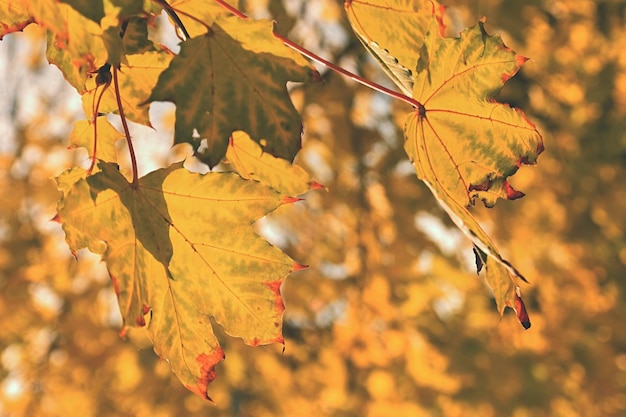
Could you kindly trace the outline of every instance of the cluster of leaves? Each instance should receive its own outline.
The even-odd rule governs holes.
[[[626,281],[622,279],[626,259],[624,178],[625,62],[622,57],[626,5],[619,2],[586,2],[458,0],[447,2],[446,35],[452,36],[484,14],[488,33],[502,32],[507,45],[532,57],[506,85],[497,99],[523,108],[538,125],[550,147],[536,168],[519,170],[512,183],[529,194],[526,198],[472,211],[496,241],[506,242],[506,254],[535,285],[523,285],[524,299],[532,315],[532,331],[522,332],[510,311],[500,320],[481,280],[475,278],[471,248],[415,175],[401,144],[403,119],[410,107],[328,72],[324,83],[294,88],[290,92],[306,126],[297,162],[328,188],[328,192],[307,194],[305,203],[289,204],[265,220],[262,229],[282,250],[310,267],[287,279],[281,289],[286,306],[283,330],[286,346],[248,347],[239,338],[229,338],[214,326],[228,359],[217,366],[218,377],[209,388],[216,405],[201,400],[172,378],[169,365],[155,356],[145,328],[130,329],[125,342],[115,335],[121,321],[112,284],[99,257],[80,252],[78,263],[70,258],[60,225],[48,222],[54,214],[59,194],[49,180],[68,166],[87,162],[85,149],[66,151],[67,139],[78,109],[76,95],[45,57],[41,29],[34,24],[0,42],[0,121],[6,130],[0,144],[0,406],[3,415],[90,416],[332,416],[439,415],[444,417],[502,415],[623,417],[625,410],[626,334],[621,330],[626,316]],[[248,2],[247,14],[275,17],[280,33],[379,83],[385,76],[351,32],[340,2],[332,0],[289,1]],[[136,153],[165,167],[186,145],[160,156],[149,156],[170,146],[174,106],[162,116],[151,120],[158,131],[131,125]],[[126,150],[118,149],[122,169],[127,169]]]
[[[286,90],[286,82],[312,82],[321,78],[311,65],[274,33],[271,21],[245,19],[226,2],[152,1],[53,2],[24,0],[0,3],[1,37],[35,22],[47,30],[47,59],[60,68],[68,82],[81,94],[87,120],[77,122],[70,138],[71,145],[87,148],[91,161],[89,169],[73,168],[56,178],[62,195],[56,219],[62,223],[69,246],[74,252],[86,247],[106,260],[126,326],[146,326],[156,352],[169,361],[185,387],[207,399],[207,386],[215,377],[215,366],[224,356],[208,318],[212,317],[230,334],[253,346],[283,341],[281,285],[286,274],[304,267],[256,235],[250,224],[318,185],[292,162],[301,145],[302,122]],[[405,123],[405,149],[419,176],[453,220],[474,243],[478,270],[484,267],[501,314],[506,306],[515,308],[524,327],[531,326],[519,293],[518,280],[524,278],[502,255],[468,210],[477,199],[492,207],[498,198],[515,199],[523,196],[506,181],[523,164],[534,164],[543,147],[540,134],[521,112],[490,99],[526,60],[505,47],[500,38],[486,34],[483,21],[452,39],[442,37],[442,7],[431,1],[384,0],[375,2],[347,1],[346,10],[354,32],[404,94],[403,99],[414,106]],[[167,100],[176,104],[174,143],[190,143],[197,158],[213,168],[225,158],[239,174],[219,172],[195,175],[178,163],[139,178],[127,121],[149,125],[148,103]],[[185,40],[176,54],[151,40],[150,33],[157,15],[165,8]],[[125,136],[133,162],[129,179],[118,170],[114,143]],[[124,132],[119,132],[103,114],[119,113]]]

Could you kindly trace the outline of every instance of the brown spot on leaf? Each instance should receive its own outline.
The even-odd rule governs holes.
[[[283,280],[276,280],[278,281],[273,281],[264,284],[276,295],[275,304],[275,310],[278,315],[282,315],[285,309],[284,303],[281,296],[280,289]]]
[[[545,149],[543,143],[543,141],[540,141],[537,146],[537,153],[538,155],[542,153]]]
[[[136,326],[141,327],[142,327],[146,325],[146,323],[145,319],[143,315],[140,315],[136,317],[135,322]]]
[[[525,195],[524,193],[514,189],[507,181],[505,181],[502,187],[508,200],[515,200],[524,197]]]
[[[519,69],[519,68],[529,59],[525,57],[518,54],[519,55],[515,55],[516,67],[513,71],[506,73],[501,74],[501,79],[503,84],[505,83],[517,73]],[[508,51],[510,51],[511,50],[507,47],[503,48]]]
[[[120,331],[118,334],[120,338],[125,339],[127,339],[126,338],[128,331],[128,327],[126,326],[124,326]]]
[[[197,378],[195,386],[187,386],[187,389],[204,399],[211,401],[213,400],[207,394],[208,386],[216,377],[215,366],[217,363],[225,358],[223,350],[218,345],[214,351],[208,354],[204,353],[199,354],[196,358],[196,362],[200,365],[200,377]]]
[[[445,31],[446,27],[443,21],[443,18],[446,10],[446,6],[440,4],[438,8],[435,7],[435,3],[433,1],[432,7],[433,5],[432,12],[436,19],[438,23],[439,31],[439,33],[441,37],[445,37]]]
[[[310,82],[315,83],[321,82],[324,80],[320,73],[316,70],[311,70],[309,73],[309,78]]]
[[[488,191],[491,185],[491,182],[488,178],[485,182],[478,184],[470,184],[468,190],[471,191]]]
[[[0,21],[0,40],[3,40],[4,35],[15,32],[19,31],[23,31],[24,28],[30,24],[36,21],[31,17],[26,20],[22,22],[18,22],[12,25],[8,25]]]
[[[120,292],[120,289],[119,284],[117,279],[114,275],[109,272],[109,275],[111,279],[116,295],[119,296]]]
[[[273,291],[276,295],[280,296],[280,285],[281,287],[283,281],[281,280],[275,280],[277,281],[272,281],[264,284]]]

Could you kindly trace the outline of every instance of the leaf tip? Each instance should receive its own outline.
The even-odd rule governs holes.
[[[540,140],[537,145],[536,151],[537,149],[537,155],[541,154],[544,150],[545,150],[544,145],[542,140]]]
[[[135,325],[138,327],[143,327],[147,324],[143,315],[138,315],[135,320]]]
[[[523,197],[526,195],[522,192],[514,189],[508,182],[509,181],[505,181],[503,185],[503,190],[505,193],[507,199],[510,200],[515,200]]]
[[[308,185],[310,190],[316,190],[323,189],[327,191],[328,191],[328,188],[322,184],[321,184],[316,181],[310,181]]]
[[[517,286],[515,296],[515,306],[514,308],[516,312],[517,317],[524,329],[528,329],[532,326],[524,303],[520,295],[520,290]]]
[[[281,200],[281,205],[294,203],[300,201],[304,200],[303,198],[287,196],[284,196]]]
[[[445,37],[445,33],[446,27],[443,20],[445,15],[446,10],[446,6],[441,4],[437,7],[434,1],[432,5],[433,6],[432,11],[433,17],[434,15],[437,22],[439,30],[439,33],[441,37]]]
[[[301,263],[294,262],[294,264],[293,264],[290,272],[296,272],[302,270],[303,270],[309,267],[309,265],[299,264]]]
[[[323,77],[321,75],[316,69],[312,69],[310,72],[309,78],[311,83],[318,83],[323,81]]]
[[[517,68],[518,67],[521,67],[525,62],[529,60],[529,58],[518,54],[515,56]]]
[[[119,331],[118,335],[121,339],[126,340],[127,335],[128,331],[128,328],[129,327],[125,326]]]
[[[137,327],[144,327],[147,323],[145,317],[151,310],[149,306],[144,303],[141,308],[141,312],[136,318],[136,319],[135,323]]]

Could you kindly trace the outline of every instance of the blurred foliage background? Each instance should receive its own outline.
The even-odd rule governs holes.
[[[0,415],[5,416],[442,416],[586,417],[626,415],[626,111],[626,2],[569,0],[449,0],[446,25],[451,36],[485,16],[489,33],[500,33],[508,46],[531,59],[503,90],[498,98],[523,109],[543,133],[546,149],[536,167],[524,167],[511,179],[514,186],[528,194],[522,201],[502,201],[492,210],[476,207],[486,229],[492,233],[506,254],[532,282],[522,288],[534,327],[524,332],[512,313],[500,318],[483,279],[476,276],[471,247],[416,178],[403,150],[401,129],[408,107],[323,69],[323,85],[293,86],[292,96],[305,121],[304,147],[296,160],[329,190],[309,193],[304,202],[284,207],[260,223],[259,231],[309,269],[291,275],[284,284],[286,346],[250,347],[217,331],[227,355],[209,392],[217,404],[205,403],[182,387],[165,362],[158,359],[141,330],[131,331],[126,341],[118,336],[120,319],[113,290],[102,262],[82,251],[75,261],[67,248],[59,225],[51,221],[59,195],[51,178],[69,166],[87,161],[84,152],[66,149],[72,122],[80,117],[80,101],[55,68],[45,62],[41,33],[35,26],[0,41],[0,331]],[[246,3],[248,13],[278,20],[277,30],[328,59],[380,83],[390,84],[350,31],[340,0],[259,0]],[[172,108],[155,112],[156,131],[134,127],[145,173],[185,154],[185,148],[166,153],[171,143]]]

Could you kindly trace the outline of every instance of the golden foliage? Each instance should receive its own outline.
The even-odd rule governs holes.
[[[296,161],[329,190],[307,196],[306,204],[283,206],[258,229],[308,268],[284,282],[286,351],[273,347],[251,349],[238,340],[217,335],[228,354],[210,391],[217,405],[208,405],[182,387],[166,363],[155,356],[141,331],[130,331],[126,341],[116,336],[121,323],[110,281],[100,261],[81,255],[76,262],[67,250],[58,224],[50,222],[59,196],[49,178],[86,157],[84,153],[65,150],[73,119],[70,104],[78,110],[81,103],[61,88],[62,80],[29,54],[6,51],[25,51],[32,33],[8,36],[1,42],[0,91],[18,115],[0,144],[0,414],[12,416],[330,416],[437,415],[446,416],[622,416],[626,410],[626,335],[622,329],[626,316],[626,240],[624,236],[626,149],[624,138],[626,59],[623,52],[626,5],[620,2],[513,2],[465,0],[450,3],[448,15],[469,25],[485,14],[489,32],[500,32],[510,47],[532,59],[502,92],[499,99],[524,108],[542,130],[547,148],[537,168],[521,170],[513,182],[528,195],[515,202],[502,202],[481,218],[481,224],[509,249],[506,254],[532,282],[524,288],[534,327],[525,333],[511,314],[499,320],[482,281],[475,276],[470,245],[449,249],[460,237],[424,187],[419,185],[403,153],[396,113],[408,110],[328,73],[325,85],[297,89],[306,126],[303,148]],[[341,26],[318,19],[306,33],[328,51],[333,46],[323,30],[347,30],[347,21]],[[377,68],[352,47],[334,59],[375,76]],[[301,22],[309,22],[318,1],[303,2]],[[416,227],[416,214],[427,213],[430,227]],[[369,114],[370,124],[354,123],[353,115]],[[4,125],[11,113],[0,107]],[[283,2],[269,2],[274,14]],[[31,69],[27,81],[16,74]],[[357,93],[366,98],[354,104]]]

